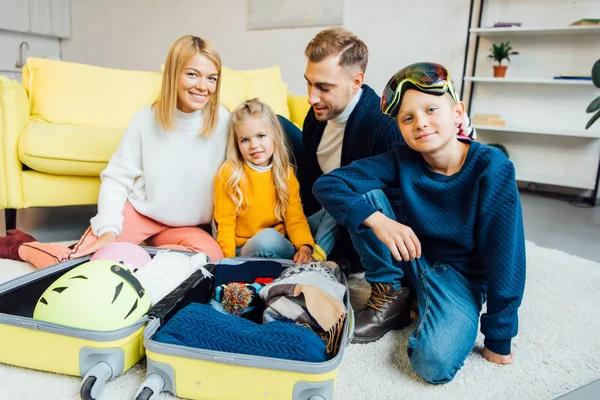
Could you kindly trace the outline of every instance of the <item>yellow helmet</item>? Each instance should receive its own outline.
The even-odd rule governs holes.
[[[135,323],[143,317],[150,307],[150,299],[142,286],[135,276],[121,264],[107,260],[99,260],[84,263],[74,268],[60,277],[45,290],[38,301],[32,318],[62,325],[89,330],[106,331],[116,330]]]

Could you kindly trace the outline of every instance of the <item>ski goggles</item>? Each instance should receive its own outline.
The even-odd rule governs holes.
[[[383,113],[394,117],[398,112],[402,96],[408,83],[412,84],[420,91],[437,95],[442,95],[449,92],[453,99],[456,103],[460,102],[458,96],[453,87],[448,70],[442,65],[430,62],[421,62],[406,66],[399,71],[390,79],[383,92],[381,100],[381,109]]]

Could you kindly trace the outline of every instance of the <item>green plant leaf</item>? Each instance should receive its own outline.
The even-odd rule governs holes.
[[[594,84],[597,88],[600,88],[600,59],[594,63],[594,64],[592,68],[592,80]]]
[[[498,44],[492,44],[488,58],[497,61],[499,65],[502,65],[502,61],[506,59],[508,63],[511,61],[510,58],[511,55],[516,55],[520,54],[516,51],[513,51],[513,47],[510,45],[510,41],[505,41],[507,42],[502,42]]]
[[[594,122],[600,118],[600,109],[588,122],[586,125],[585,129],[587,130],[590,126],[591,127]]]
[[[600,110],[600,96],[597,97],[597,98],[593,100],[587,108],[586,111],[586,113],[591,113]]]

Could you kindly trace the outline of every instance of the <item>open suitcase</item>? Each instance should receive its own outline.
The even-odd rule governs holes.
[[[73,268],[88,261],[90,256],[68,261],[19,277],[0,285],[0,362],[16,366],[83,377],[80,393],[84,400],[99,398],[106,382],[124,373],[137,363],[144,356],[143,339],[142,333],[149,317],[145,316],[134,324],[119,330],[109,331],[95,331],[73,328],[33,319],[32,316],[37,302],[41,295],[56,279]],[[153,248],[145,248],[152,257],[159,249]]]
[[[344,302],[348,312],[338,353],[332,358],[324,362],[314,363],[214,351],[163,343],[154,340],[155,333],[178,311],[192,302],[208,304],[212,293],[212,280],[195,273],[150,310],[148,324],[144,332],[144,346],[146,350],[147,362],[146,380],[142,384],[135,395],[135,400],[146,400],[161,392],[169,392],[182,398],[207,400],[211,399],[259,399],[332,400],[339,366],[342,359],[344,347],[351,342],[354,329],[353,314],[347,288]],[[218,264],[205,267],[211,272],[220,267]],[[276,260],[286,266],[292,263],[288,260]],[[342,283],[347,287],[346,277],[342,274]]]

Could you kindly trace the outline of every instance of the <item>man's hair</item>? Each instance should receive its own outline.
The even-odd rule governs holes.
[[[354,69],[356,68],[365,73],[368,61],[368,49],[364,42],[351,32],[343,28],[331,28],[320,32],[310,41],[305,50],[305,56],[312,62],[319,62],[331,56],[339,56],[338,64],[343,68]]]

